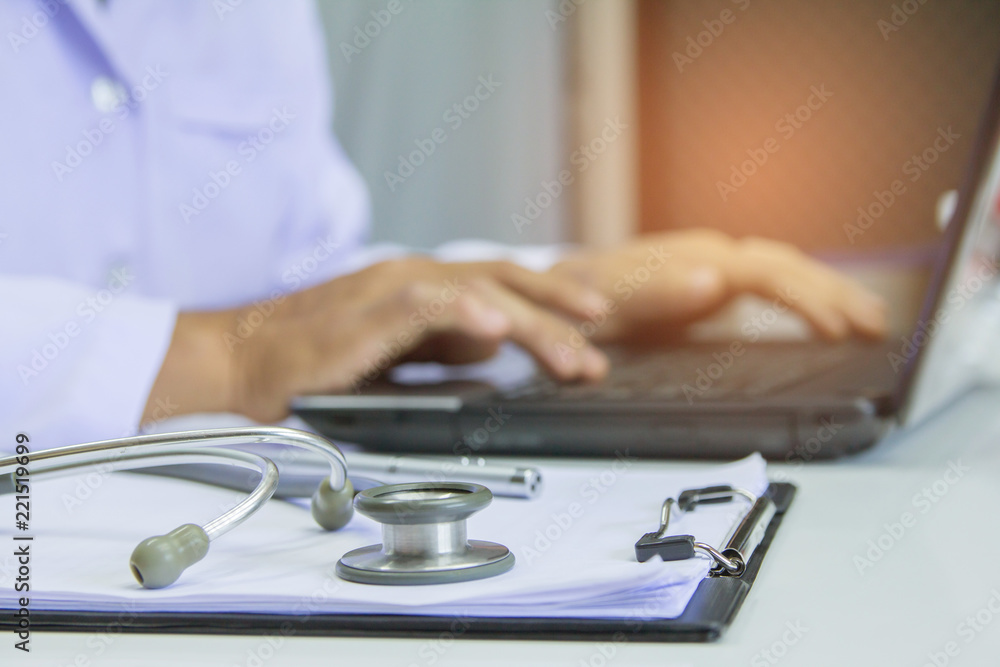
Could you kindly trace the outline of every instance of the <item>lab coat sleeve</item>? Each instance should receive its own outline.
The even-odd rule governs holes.
[[[567,244],[536,245],[530,246],[513,246],[494,242],[475,239],[464,239],[448,242],[438,247],[433,254],[435,258],[443,262],[491,261],[508,261],[538,272],[547,271],[563,257],[573,247]]]
[[[127,285],[111,283],[108,288],[97,290],[55,278],[0,275],[0,412],[0,452],[13,451],[17,432],[29,435],[32,451],[131,434],[137,431],[149,393],[170,343],[177,312],[172,303],[129,295]],[[167,401],[160,407],[164,417],[177,408]]]

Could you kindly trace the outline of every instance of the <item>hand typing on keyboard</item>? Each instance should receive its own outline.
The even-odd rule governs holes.
[[[861,286],[786,245],[758,239],[735,241],[720,233],[700,229],[646,237],[616,250],[579,252],[541,274],[504,262],[442,263],[416,256],[389,261],[280,298],[264,316],[248,307],[216,312],[182,313],[146,409],[169,396],[185,411],[231,410],[265,422],[282,418],[293,395],[358,388],[392,365],[413,360],[463,363],[491,357],[502,341],[511,340],[527,350],[552,377],[560,380],[601,379],[608,373],[608,360],[595,343],[655,338],[680,332],[687,324],[714,311],[740,292],[749,292],[781,301],[805,315],[820,333],[835,340],[854,332],[875,338],[885,331],[884,304]],[[239,331],[256,322],[245,336]]]
[[[642,237],[616,250],[581,251],[553,267],[551,273],[571,277],[606,294],[605,313],[592,313],[592,342],[647,341],[675,337],[688,324],[714,312],[735,296],[746,292],[780,302],[803,315],[821,336],[836,341],[854,333],[869,338],[882,338],[886,328],[885,304],[882,299],[852,280],[789,245],[760,238],[735,239],[714,230],[692,229]]]

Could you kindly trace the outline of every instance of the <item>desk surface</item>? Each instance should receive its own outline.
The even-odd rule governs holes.
[[[895,433],[869,453],[835,463],[772,467],[771,476],[797,483],[800,491],[740,615],[720,642],[705,645],[566,643],[379,639],[222,637],[119,634],[33,634],[30,660],[15,656],[14,664],[79,665],[177,665],[218,665],[265,666],[350,664],[428,667],[435,665],[564,665],[601,667],[605,665],[752,665],[979,665],[996,664],[1000,649],[1000,569],[990,565],[1000,548],[1000,395],[1000,390],[971,395],[912,433]],[[3,645],[4,665],[13,650]],[[650,462],[651,467],[677,464]]]

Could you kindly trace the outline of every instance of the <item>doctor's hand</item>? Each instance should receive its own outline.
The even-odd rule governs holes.
[[[712,313],[741,293],[752,293],[802,314],[822,337],[836,341],[853,333],[869,338],[879,338],[886,334],[886,315],[884,301],[853,280],[812,259],[791,245],[759,238],[734,239],[716,230],[693,229],[646,236],[618,249],[579,252],[554,266],[549,273],[570,278],[602,292],[606,298],[603,310],[589,312],[593,342],[630,341],[652,342],[678,337],[687,325]]]
[[[159,399],[169,396],[179,407],[179,413],[233,411],[266,423],[286,417],[290,400],[300,394],[349,390],[366,385],[388,367],[407,361],[433,360],[448,363],[464,363],[490,358],[505,339],[526,348],[551,375],[564,380],[601,378],[607,371],[607,358],[590,344],[571,346],[572,323],[583,320],[606,301],[598,291],[569,276],[534,272],[506,262],[438,263],[425,258],[411,257],[377,264],[363,270],[281,298],[280,302],[225,311],[180,314],[169,349],[147,403],[148,414]]]
[[[551,375],[561,380],[598,379],[607,373],[608,360],[593,344],[617,341],[656,341],[678,336],[688,324],[718,309],[739,293],[751,292],[801,312],[823,336],[836,340],[853,332],[872,338],[885,332],[885,311],[881,300],[853,281],[784,244],[758,239],[734,240],[716,231],[690,230],[645,237],[618,249],[580,252],[541,274],[505,262],[439,263],[419,256],[384,262],[267,304],[218,312],[180,314],[169,349],[147,403],[146,420],[157,403],[169,396],[181,413],[230,411],[266,422],[286,417],[290,401],[295,395],[362,388],[388,367],[408,361],[472,362],[492,357],[500,343],[508,339],[527,349]]]

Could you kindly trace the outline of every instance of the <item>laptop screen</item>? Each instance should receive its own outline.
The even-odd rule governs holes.
[[[901,377],[898,402],[902,424],[911,425],[919,422],[964,392],[988,379],[991,359],[1000,356],[1000,221],[1000,73],[998,69],[989,101],[974,144],[972,158],[958,197],[958,201],[946,231],[927,297],[915,328],[908,336],[903,336],[888,354],[888,363]]]

